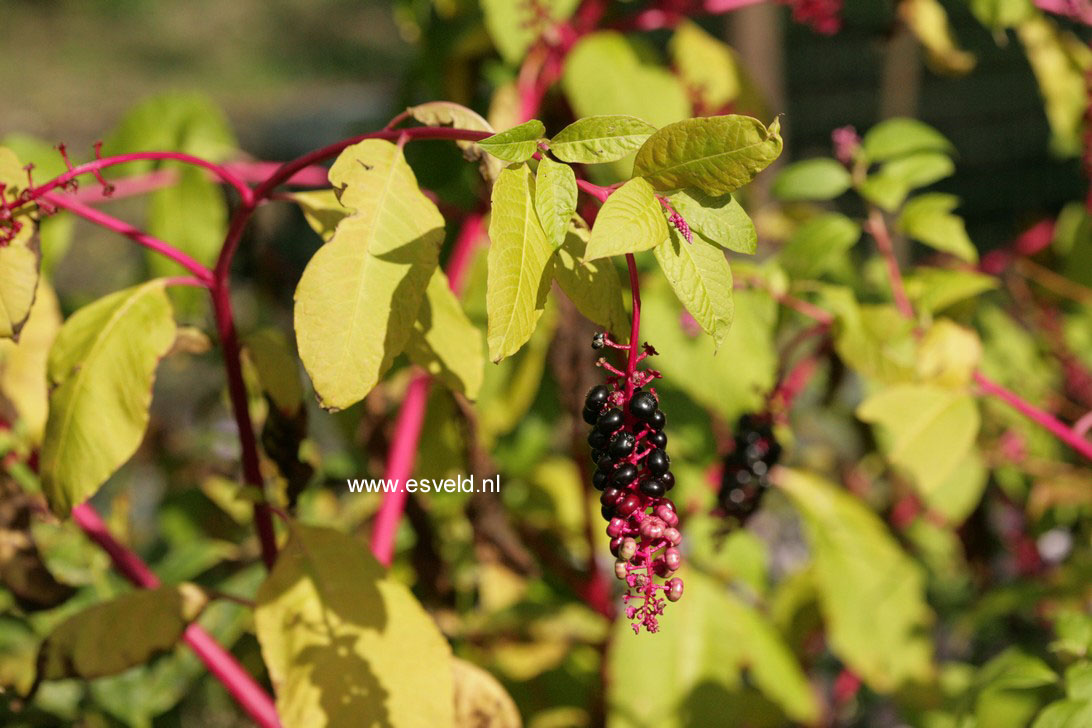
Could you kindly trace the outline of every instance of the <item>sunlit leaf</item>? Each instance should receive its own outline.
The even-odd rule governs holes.
[[[314,254],[296,288],[294,317],[298,351],[321,402],[327,408],[344,408],[362,399],[375,385],[408,340],[430,277],[436,266],[439,246],[443,238],[443,219],[433,203],[419,189],[414,175],[397,146],[383,140],[366,140],[343,151],[330,171],[330,181],[339,192],[341,203],[355,212],[339,224],[332,239]]]
[[[936,313],[952,305],[998,287],[998,282],[995,277],[973,271],[924,267],[917,267],[905,277],[905,285],[907,294],[914,306],[915,310]]]
[[[898,228],[914,239],[938,250],[950,253],[967,262],[977,262],[977,251],[968,236],[963,218],[951,213],[959,204],[959,199],[951,195],[936,193],[929,193],[914,197],[905,206],[898,220]]]
[[[568,234],[562,247],[557,251],[554,275],[562,290],[585,317],[613,333],[617,340],[628,339],[630,325],[629,318],[624,307],[622,287],[616,270],[609,259],[594,261],[586,260],[585,252],[587,232],[574,229]]]
[[[576,209],[577,197],[577,188],[575,174],[569,165],[555,162],[544,156],[538,166],[535,183],[535,209],[547,240],[555,248],[560,246],[563,242]]]
[[[794,163],[779,171],[771,190],[774,195],[784,201],[817,200],[828,200],[836,198],[848,190],[851,185],[851,178],[847,169],[841,164],[833,159],[822,157]]]
[[[585,255],[589,260],[652,249],[668,237],[667,223],[652,186],[643,178],[634,178],[613,192],[603,205],[595,221]]]
[[[754,223],[740,204],[730,194],[717,197],[712,197],[697,189],[684,189],[668,195],[668,199],[673,208],[684,218],[691,229],[712,242],[726,249],[745,254],[753,254],[757,246],[757,236]]]
[[[599,163],[616,161],[637,150],[657,128],[637,117],[621,115],[602,115],[582,118],[566,127],[549,141],[550,151],[563,161],[575,163]]]
[[[898,5],[898,14],[905,24],[917,37],[926,50],[929,63],[936,71],[958,75],[969,72],[977,63],[974,55],[959,48],[951,30],[947,12],[938,0],[906,0]]]
[[[920,380],[954,388],[965,387],[969,382],[982,357],[982,344],[977,334],[972,330],[958,325],[947,319],[940,319],[933,324],[922,338],[918,355],[917,369]]]
[[[542,0],[534,4],[504,0],[482,0],[481,4],[486,27],[501,56],[507,63],[518,64],[543,30],[568,18],[579,4],[579,0]]]
[[[291,199],[297,203],[310,227],[325,241],[329,241],[333,236],[337,226],[342,220],[350,215],[351,211],[342,205],[335,190],[329,189],[297,191],[290,193]]]
[[[870,162],[881,162],[918,153],[928,152],[951,153],[953,148],[950,142],[931,126],[915,119],[898,117],[881,122],[870,129],[865,135],[862,141],[863,151]]]
[[[503,686],[489,673],[470,662],[454,657],[452,663],[454,677],[455,713],[454,728],[521,728],[522,722],[518,708]]]
[[[480,141],[479,146],[493,156],[506,161],[518,163],[530,159],[538,150],[538,143],[545,133],[545,128],[541,121],[531,120],[496,134]]]
[[[224,161],[236,153],[237,143],[226,116],[220,108],[203,93],[172,91],[150,97],[142,101],[128,111],[116,130],[103,144],[103,155],[109,155],[146,151],[174,151],[183,152],[215,162]],[[139,161],[124,165],[121,169],[130,174],[147,171],[156,166],[155,161]]]
[[[155,372],[158,363],[174,343],[176,327],[162,278],[108,295],[76,311],[62,326],[49,353],[50,407],[40,459],[42,489],[54,513],[65,515],[75,506],[93,494],[101,484],[137,450],[147,426]]]
[[[739,71],[740,63],[734,51],[725,44],[706,32],[694,22],[687,20],[679,23],[670,42],[669,47],[674,64],[686,85],[700,96],[702,105],[708,110],[717,110],[734,101],[740,93],[742,84]]]
[[[426,369],[432,376],[437,376],[450,388],[473,400],[477,397],[484,373],[484,359],[481,333],[470,321],[450,286],[446,276],[438,267],[430,280],[411,335],[405,349],[411,361]]]
[[[714,350],[719,349],[727,336],[733,319],[733,285],[731,269],[723,251],[698,239],[688,242],[673,228],[670,236],[654,249],[654,254],[665,276],[679,299],[704,331],[714,339]]]
[[[1037,14],[1017,26],[1016,33],[1024,47],[1046,104],[1045,110],[1052,133],[1051,146],[1060,154],[1077,155],[1081,148],[1081,130],[1088,101],[1085,77],[1092,64],[1092,52],[1085,43],[1072,34],[1061,30],[1047,18]]]
[[[50,347],[61,325],[61,316],[56,295],[45,280],[41,278],[29,316],[22,330],[18,342],[0,339],[0,395],[12,404],[16,414],[26,427],[31,442],[38,444],[43,434],[48,412],[47,360]]]

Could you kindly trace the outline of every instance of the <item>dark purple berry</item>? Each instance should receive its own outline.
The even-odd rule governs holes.
[[[654,430],[662,430],[666,423],[666,417],[662,411],[663,410],[655,410],[646,420],[650,428]]]
[[[617,557],[619,553],[619,549],[623,541],[622,537],[616,537],[611,539],[609,547],[611,554]]]
[[[597,469],[593,474],[592,479],[593,486],[598,490],[603,490],[606,486],[609,478],[609,474],[601,469]]]
[[[599,417],[599,410],[585,407],[582,412],[582,417],[585,422],[590,425],[594,425]]]
[[[596,385],[588,391],[585,401],[585,408],[599,410],[606,404],[609,396],[609,392],[606,386],[602,385]]]
[[[646,458],[645,464],[649,471],[655,475],[661,475],[667,472],[670,467],[670,459],[666,452],[660,449],[653,449]]]
[[[616,459],[620,459],[629,455],[634,449],[636,441],[633,435],[628,432],[621,432],[614,436],[609,443],[608,450],[610,456]]]
[[[640,392],[632,396],[629,405],[629,409],[630,413],[642,420],[646,420],[651,414],[657,410],[658,404],[656,399],[651,393],[645,392]]]
[[[596,462],[599,469],[608,473],[613,469],[615,462],[613,458],[608,454],[604,453]]]
[[[631,493],[623,498],[616,506],[616,511],[619,516],[624,517],[628,516],[638,509],[641,504],[640,498],[635,494]]]
[[[601,514],[604,520],[611,520],[615,514],[615,508],[608,506],[601,506]]]
[[[596,450],[603,450],[609,441],[609,435],[596,429],[589,434],[587,440],[589,445]]]
[[[621,409],[613,408],[601,414],[596,423],[596,429],[600,432],[608,435],[616,430],[623,424],[624,416]]]
[[[607,487],[603,492],[600,499],[601,501],[601,505],[608,506],[614,506],[623,496],[623,491],[617,488],[611,487]]]
[[[610,484],[618,488],[622,488],[628,485],[637,477],[637,469],[634,465],[626,463],[620,466],[611,474]]]
[[[600,458],[604,455],[604,452],[600,450],[591,450],[590,454],[592,462],[597,463]]]
[[[667,435],[662,431],[653,431],[644,439],[648,444],[661,449],[665,448],[667,444]]]
[[[666,489],[663,482],[656,478],[652,478],[641,483],[640,488],[641,492],[650,497],[658,498],[664,496]]]
[[[674,487],[675,483],[675,477],[673,473],[668,471],[659,476],[659,480],[664,484],[666,490],[669,491]]]

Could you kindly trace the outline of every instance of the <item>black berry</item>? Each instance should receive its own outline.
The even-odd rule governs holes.
[[[666,452],[660,449],[654,449],[647,455],[645,464],[649,471],[655,475],[661,475],[667,472],[670,466],[670,459]]]
[[[599,490],[603,490],[606,486],[609,477],[608,473],[600,469],[597,469],[592,476],[592,482],[594,487]]]
[[[590,425],[594,425],[599,417],[599,410],[585,407],[582,412],[582,417],[585,422]]]
[[[599,332],[593,335],[592,344],[591,343],[592,348],[596,350],[601,349],[606,345],[605,338],[605,333]]]
[[[662,430],[666,423],[666,417],[662,411],[663,410],[656,410],[648,417],[647,422],[650,428],[654,430]]]
[[[603,506],[601,508],[601,514],[604,520],[610,521],[613,517],[615,510],[613,507]]]
[[[601,505],[614,506],[623,496],[623,491],[614,487],[607,487],[603,492],[600,499]]]
[[[640,488],[641,492],[650,497],[660,498],[666,493],[666,487],[662,481],[656,478],[652,478],[641,483]]]
[[[589,435],[587,439],[589,445],[596,450],[603,450],[609,441],[608,435],[598,430],[593,430]]]
[[[668,471],[659,476],[659,478],[664,485],[666,490],[670,491],[674,487],[675,483],[675,477],[673,473]]]
[[[602,433],[609,434],[615,431],[623,424],[624,416],[621,409],[613,408],[600,415],[596,424],[596,429]]]
[[[597,461],[597,465],[599,469],[608,473],[612,470],[615,463],[614,459],[608,454],[603,454]]]
[[[621,488],[627,485],[635,479],[637,475],[637,468],[631,464],[624,464],[619,467],[612,473],[610,481],[611,485]]]
[[[646,420],[650,416],[657,410],[658,404],[656,399],[651,393],[645,392],[641,392],[634,395],[630,401],[629,406],[630,413],[642,420]]]
[[[648,444],[661,449],[665,448],[667,444],[667,435],[662,431],[653,431],[647,436],[645,440]]]
[[[614,436],[611,440],[608,447],[608,452],[610,456],[616,459],[620,459],[626,457],[633,451],[636,442],[634,436],[628,432],[621,432]]]

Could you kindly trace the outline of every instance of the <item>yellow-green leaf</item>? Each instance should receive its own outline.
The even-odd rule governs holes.
[[[796,229],[777,255],[778,262],[792,279],[806,279],[818,277],[844,260],[848,250],[860,239],[861,229],[857,223],[839,213],[826,213],[810,219]]]
[[[560,159],[567,162],[592,164],[616,161],[637,150],[657,128],[643,120],[628,115],[601,115],[582,118],[566,127],[549,141],[550,151]]]
[[[470,321],[452,290],[445,274],[438,267],[430,280],[406,349],[410,360],[437,376],[450,388],[463,394],[470,400],[476,399],[484,376],[484,360],[481,333]]]
[[[950,154],[953,150],[951,143],[938,131],[925,123],[912,118],[896,117],[877,124],[866,133],[862,141],[862,147],[866,157],[871,162],[880,162],[919,153],[937,153]]]
[[[115,674],[147,662],[157,655],[170,650],[178,644],[186,627],[199,616],[208,602],[208,596],[199,586],[188,583],[131,592],[80,611],[57,626],[41,645],[38,658],[38,680],[52,680],[75,677],[89,679]]]
[[[44,431],[48,410],[47,361],[50,347],[61,325],[61,316],[56,296],[46,281],[41,278],[29,316],[20,334],[18,342],[0,340],[0,394],[11,403],[18,417],[24,425],[32,443],[39,444]]]
[[[577,197],[577,188],[574,170],[566,164],[556,162],[544,156],[538,166],[535,184],[535,209],[548,242],[555,248],[562,244],[576,209]]]
[[[544,30],[568,19],[578,5],[580,0],[539,0],[533,4],[508,0],[482,0],[481,5],[485,18],[486,28],[501,56],[507,63],[515,65],[519,63],[529,48]]]
[[[858,418],[881,427],[881,446],[891,463],[908,473],[923,496],[929,498],[944,484],[970,450],[977,436],[981,418],[973,397],[968,392],[930,384],[897,384],[881,390],[864,401],[857,409]]]
[[[175,341],[176,325],[162,278],[108,295],[78,310],[63,324],[49,353],[48,374],[51,385],[50,408],[41,453],[42,489],[53,511],[62,516],[94,493],[101,484],[137,450],[147,425],[156,366]]]
[[[292,200],[299,205],[305,219],[310,226],[324,241],[328,241],[332,238],[338,224],[346,217],[350,215],[351,211],[342,205],[338,198],[336,191],[331,189],[299,191],[289,193]]]
[[[904,0],[898,4],[898,14],[906,25],[926,49],[928,62],[936,71],[955,75],[967,73],[976,65],[975,55],[959,48],[952,34],[947,12],[938,0]]]
[[[419,189],[413,172],[398,147],[382,140],[366,140],[345,150],[330,170],[330,178],[342,203],[354,213],[339,223],[332,239],[319,249],[308,264],[296,289],[294,317],[298,351],[323,407],[342,409],[362,399],[374,386],[406,344],[431,275],[436,266],[443,235],[443,219],[433,203]]]
[[[285,726],[331,727],[380,725],[401,728],[430,728],[453,725],[454,695],[450,648],[434,623],[407,588],[387,575],[360,540],[333,530],[289,522],[289,537],[272,572],[258,591],[255,613],[256,631],[275,691],[278,715]]]
[[[924,596],[925,579],[921,567],[901,550],[882,522],[868,507],[847,491],[812,474],[784,469],[778,472],[778,485],[786,492],[803,517],[809,544],[814,556],[814,568],[830,649],[877,692],[889,693],[908,681],[927,681],[932,676],[932,647],[927,632],[933,617]]]
[[[830,200],[838,197],[848,190],[852,182],[850,174],[845,167],[833,159],[822,157],[794,163],[784,168],[777,176],[771,190],[774,195],[783,201],[818,200]]]
[[[679,24],[669,44],[674,65],[686,85],[700,96],[702,105],[707,109],[715,111],[734,101],[739,95],[743,84],[740,77],[740,63],[734,51],[728,46],[703,30],[700,26],[690,21],[685,21]]]
[[[712,197],[697,189],[686,189],[668,195],[668,200],[674,209],[684,218],[691,229],[712,242],[726,249],[745,254],[753,254],[757,246],[757,236],[753,221],[739,203],[730,194],[717,197]]]
[[[673,228],[670,237],[654,249],[654,254],[676,295],[704,331],[713,337],[715,349],[719,349],[730,329],[734,311],[732,273],[726,257],[722,250],[699,239],[689,243]]]
[[[567,236],[565,242],[556,254],[555,277],[562,290],[586,318],[612,332],[617,340],[626,340],[629,334],[629,318],[623,304],[623,292],[617,272],[610,260],[588,261],[585,254],[587,232],[574,228]]]
[[[963,218],[951,213],[959,204],[959,200],[956,196],[939,193],[927,193],[912,198],[904,207],[898,219],[898,229],[915,239],[938,250],[950,253],[967,262],[977,262],[977,251],[968,236]]]
[[[280,330],[269,328],[262,328],[248,335],[244,341],[244,348],[257,373],[262,389],[282,413],[290,417],[297,413],[303,401],[303,389],[297,365],[297,359],[289,341]]]
[[[775,120],[768,128],[756,119],[738,114],[685,120],[664,127],[650,137],[637,153],[634,165],[634,174],[644,177],[658,190],[672,190],[693,187],[713,196],[725,195],[746,184],[780,155],[782,148],[779,120]]]
[[[982,345],[977,333],[970,329],[958,325],[947,319],[939,319],[930,328],[921,341],[918,354],[917,371],[920,380],[958,389],[967,386],[982,357]]]
[[[1059,29],[1055,23],[1038,13],[1016,27],[1016,33],[1024,47],[1045,104],[1045,112],[1052,132],[1051,145],[1057,153],[1075,156],[1080,153],[1082,142],[1081,132],[1088,103],[1086,75],[1092,64],[1092,53],[1085,42],[1072,33]]]
[[[530,120],[504,131],[498,133],[484,139],[479,142],[480,147],[493,156],[506,161],[516,163],[523,162],[531,158],[538,150],[538,143],[543,137],[546,129],[540,120]]]
[[[39,275],[39,257],[34,240],[34,222],[26,215],[1,222],[4,227],[0,232],[0,238],[11,232],[8,226],[15,225],[21,226],[12,239],[0,247],[0,338],[16,338],[30,311]],[[26,173],[19,160],[12,151],[0,146],[0,183],[6,186],[4,195],[12,201],[20,189],[26,186]]]
[[[586,251],[586,259],[593,260],[614,255],[637,252],[654,248],[667,238],[668,230],[665,218],[652,186],[645,180],[639,177],[631,180],[613,192],[603,205],[596,219]]]
[[[504,169],[493,187],[489,235],[487,302],[488,325],[487,334],[490,360],[496,362],[516,352],[530,338],[543,311],[551,278],[546,271],[554,250],[547,240],[534,208],[534,180],[526,165]]]
[[[523,725],[518,708],[503,686],[488,672],[470,662],[457,658],[452,658],[455,694],[455,713],[454,728],[519,728]]]

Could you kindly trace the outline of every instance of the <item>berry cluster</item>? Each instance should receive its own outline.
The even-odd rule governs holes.
[[[727,515],[736,518],[742,524],[757,510],[769,485],[769,472],[779,459],[781,452],[781,446],[774,437],[771,418],[764,414],[745,414],[738,420],[733,449],[725,458],[718,501]]]
[[[809,25],[817,32],[824,35],[833,35],[841,29],[842,23],[842,13],[844,0],[781,0],[782,2],[791,6],[793,19],[796,22]]]
[[[658,618],[666,604],[660,593],[669,601],[677,601],[683,593],[683,580],[671,576],[681,564],[679,521],[673,502],[664,496],[676,485],[666,448],[667,437],[663,430],[666,420],[654,391],[645,387],[661,374],[653,370],[633,370],[629,376],[601,359],[597,363],[612,373],[606,384],[593,387],[586,396],[583,418],[593,428],[588,437],[592,458],[598,464],[593,476],[593,485],[602,492],[601,502],[612,554],[616,557],[615,575],[626,583],[626,616],[633,621],[634,632],[639,632],[642,625],[650,632],[658,631]],[[629,346],[617,344],[604,334],[596,334],[592,346],[597,349],[608,347],[629,352]],[[657,353],[647,343],[635,363]],[[666,579],[663,584],[656,583],[655,577]]]

